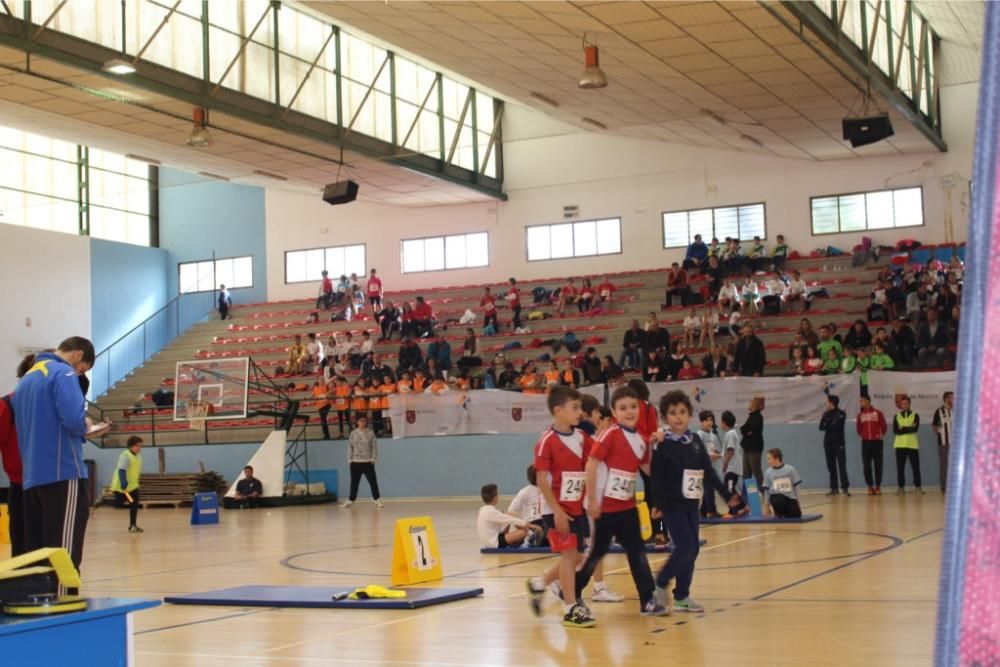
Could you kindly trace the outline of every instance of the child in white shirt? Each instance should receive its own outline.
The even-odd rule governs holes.
[[[720,314],[718,310],[707,304],[706,303],[701,320],[701,330],[699,338],[698,348],[705,348],[706,337],[709,342],[709,349],[715,346],[715,333],[720,321]]]
[[[711,411],[704,410],[699,413],[700,428],[696,433],[701,439],[718,473],[718,463],[722,458],[722,445],[716,431],[715,418]],[[715,492],[712,488],[705,488],[701,506],[701,517],[718,517]]]
[[[757,303],[759,298],[759,291],[756,283],[751,276],[747,275],[741,288],[741,307],[745,315],[749,314],[754,316],[758,311],[758,307]]]
[[[688,316],[684,318],[683,325],[684,332],[683,335],[683,344],[685,348],[694,348],[694,339],[702,325],[701,320],[697,313],[695,308],[691,308]]]
[[[537,474],[533,465],[529,465],[526,472],[528,484],[521,488],[510,504],[507,510],[508,514],[518,517],[543,529],[541,493],[537,485]],[[542,532],[532,546],[544,546],[545,536]]]
[[[500,512],[496,507],[499,497],[497,484],[487,484],[482,487],[480,495],[485,505],[480,508],[477,520],[477,530],[482,548],[514,548],[520,546],[529,533],[541,532],[540,528],[520,518]]]
[[[743,451],[741,445],[741,436],[739,430],[735,428],[736,422],[735,416],[732,412],[727,410],[721,414],[722,428],[724,432],[723,441],[723,447],[724,453],[722,461],[722,466],[724,473],[724,483],[729,491],[742,495],[740,488],[740,480],[743,470]],[[742,502],[737,506],[731,508],[731,514],[746,514],[750,509]]]
[[[739,306],[739,293],[737,287],[732,283],[731,279],[727,277],[724,281],[717,298],[720,309],[727,309],[731,312]]]
[[[374,351],[374,343],[371,339],[369,331],[364,331],[362,338],[362,342],[360,348],[360,353],[362,357]]]

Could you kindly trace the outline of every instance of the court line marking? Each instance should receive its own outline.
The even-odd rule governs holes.
[[[188,622],[159,627],[135,632],[132,634],[139,635],[149,634],[167,630],[190,626],[209,623],[228,619],[237,618],[269,611],[273,611],[278,608],[267,608],[265,609],[256,609],[215,617]]]
[[[779,531],[771,531],[769,532],[761,533],[725,542],[717,544],[710,545],[700,549],[699,553],[712,550],[766,536],[777,534]],[[605,576],[625,572],[631,570],[628,566],[604,572]],[[654,564],[664,562],[668,558],[658,558],[650,560],[650,567]]]
[[[427,661],[417,661],[395,660],[382,658],[378,659],[322,657],[286,656],[267,656],[267,661],[277,661],[299,663],[334,664],[406,665],[427,666]],[[248,655],[195,653],[165,652],[153,651],[136,651],[136,655],[216,659],[229,663],[235,660],[244,660],[255,663],[261,660],[261,654]],[[468,663],[441,662],[435,659],[432,664],[450,667],[468,667]]]

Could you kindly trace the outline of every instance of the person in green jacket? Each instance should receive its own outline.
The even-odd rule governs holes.
[[[833,330],[828,326],[821,326],[819,330],[820,336],[820,341],[817,346],[817,350],[821,359],[825,362],[829,357],[829,351],[834,350],[836,354],[836,358],[838,363],[843,355],[843,348],[840,342],[833,337],[837,330]]]
[[[841,372],[841,362],[835,350],[831,348],[827,348],[821,373],[825,375],[838,374]]]
[[[860,370],[860,391],[862,396],[868,396],[868,371],[871,367],[871,357],[869,357],[867,348],[862,347],[857,349],[855,360],[855,367]],[[891,358],[888,359],[891,363]]]
[[[905,464],[909,460],[913,476],[914,485],[918,493],[923,494],[919,455],[919,442],[917,434],[919,429],[919,416],[910,409],[911,405],[909,397],[905,395],[897,399],[900,410],[894,417],[893,424],[893,431],[895,435],[894,448],[896,456],[898,485],[897,494],[905,494]]]
[[[132,436],[128,439],[126,450],[122,452],[118,459],[115,471],[112,477],[110,488],[116,495],[121,507],[128,506],[130,522],[128,529],[130,533],[140,533],[145,532],[136,524],[140,497],[139,493],[142,462],[141,451],[143,444],[142,438],[138,436]]]
[[[850,374],[854,372],[857,366],[857,361],[854,350],[850,346],[846,346],[843,357],[840,364],[840,372],[844,374]]]
[[[873,370],[892,370],[895,365],[894,360],[886,353],[884,345],[876,343],[874,347],[874,352],[869,361],[869,368]]]

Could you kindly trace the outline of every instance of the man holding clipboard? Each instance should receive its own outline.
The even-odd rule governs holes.
[[[142,462],[141,451],[144,441],[138,436],[132,436],[128,439],[126,450],[122,452],[118,459],[115,471],[111,481],[110,488],[116,494],[120,506],[129,508],[129,525],[128,532],[133,533],[140,533],[145,532],[136,524],[139,505],[139,491]]]

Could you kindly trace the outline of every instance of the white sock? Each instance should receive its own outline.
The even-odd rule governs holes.
[[[532,588],[536,591],[544,591],[545,587],[543,579],[540,577],[535,577],[531,579],[531,584]]]
[[[563,603],[564,613],[568,614],[575,604],[576,603]]]
[[[606,589],[607,587],[604,581],[603,581],[593,583],[593,589],[594,593],[596,593]]]

